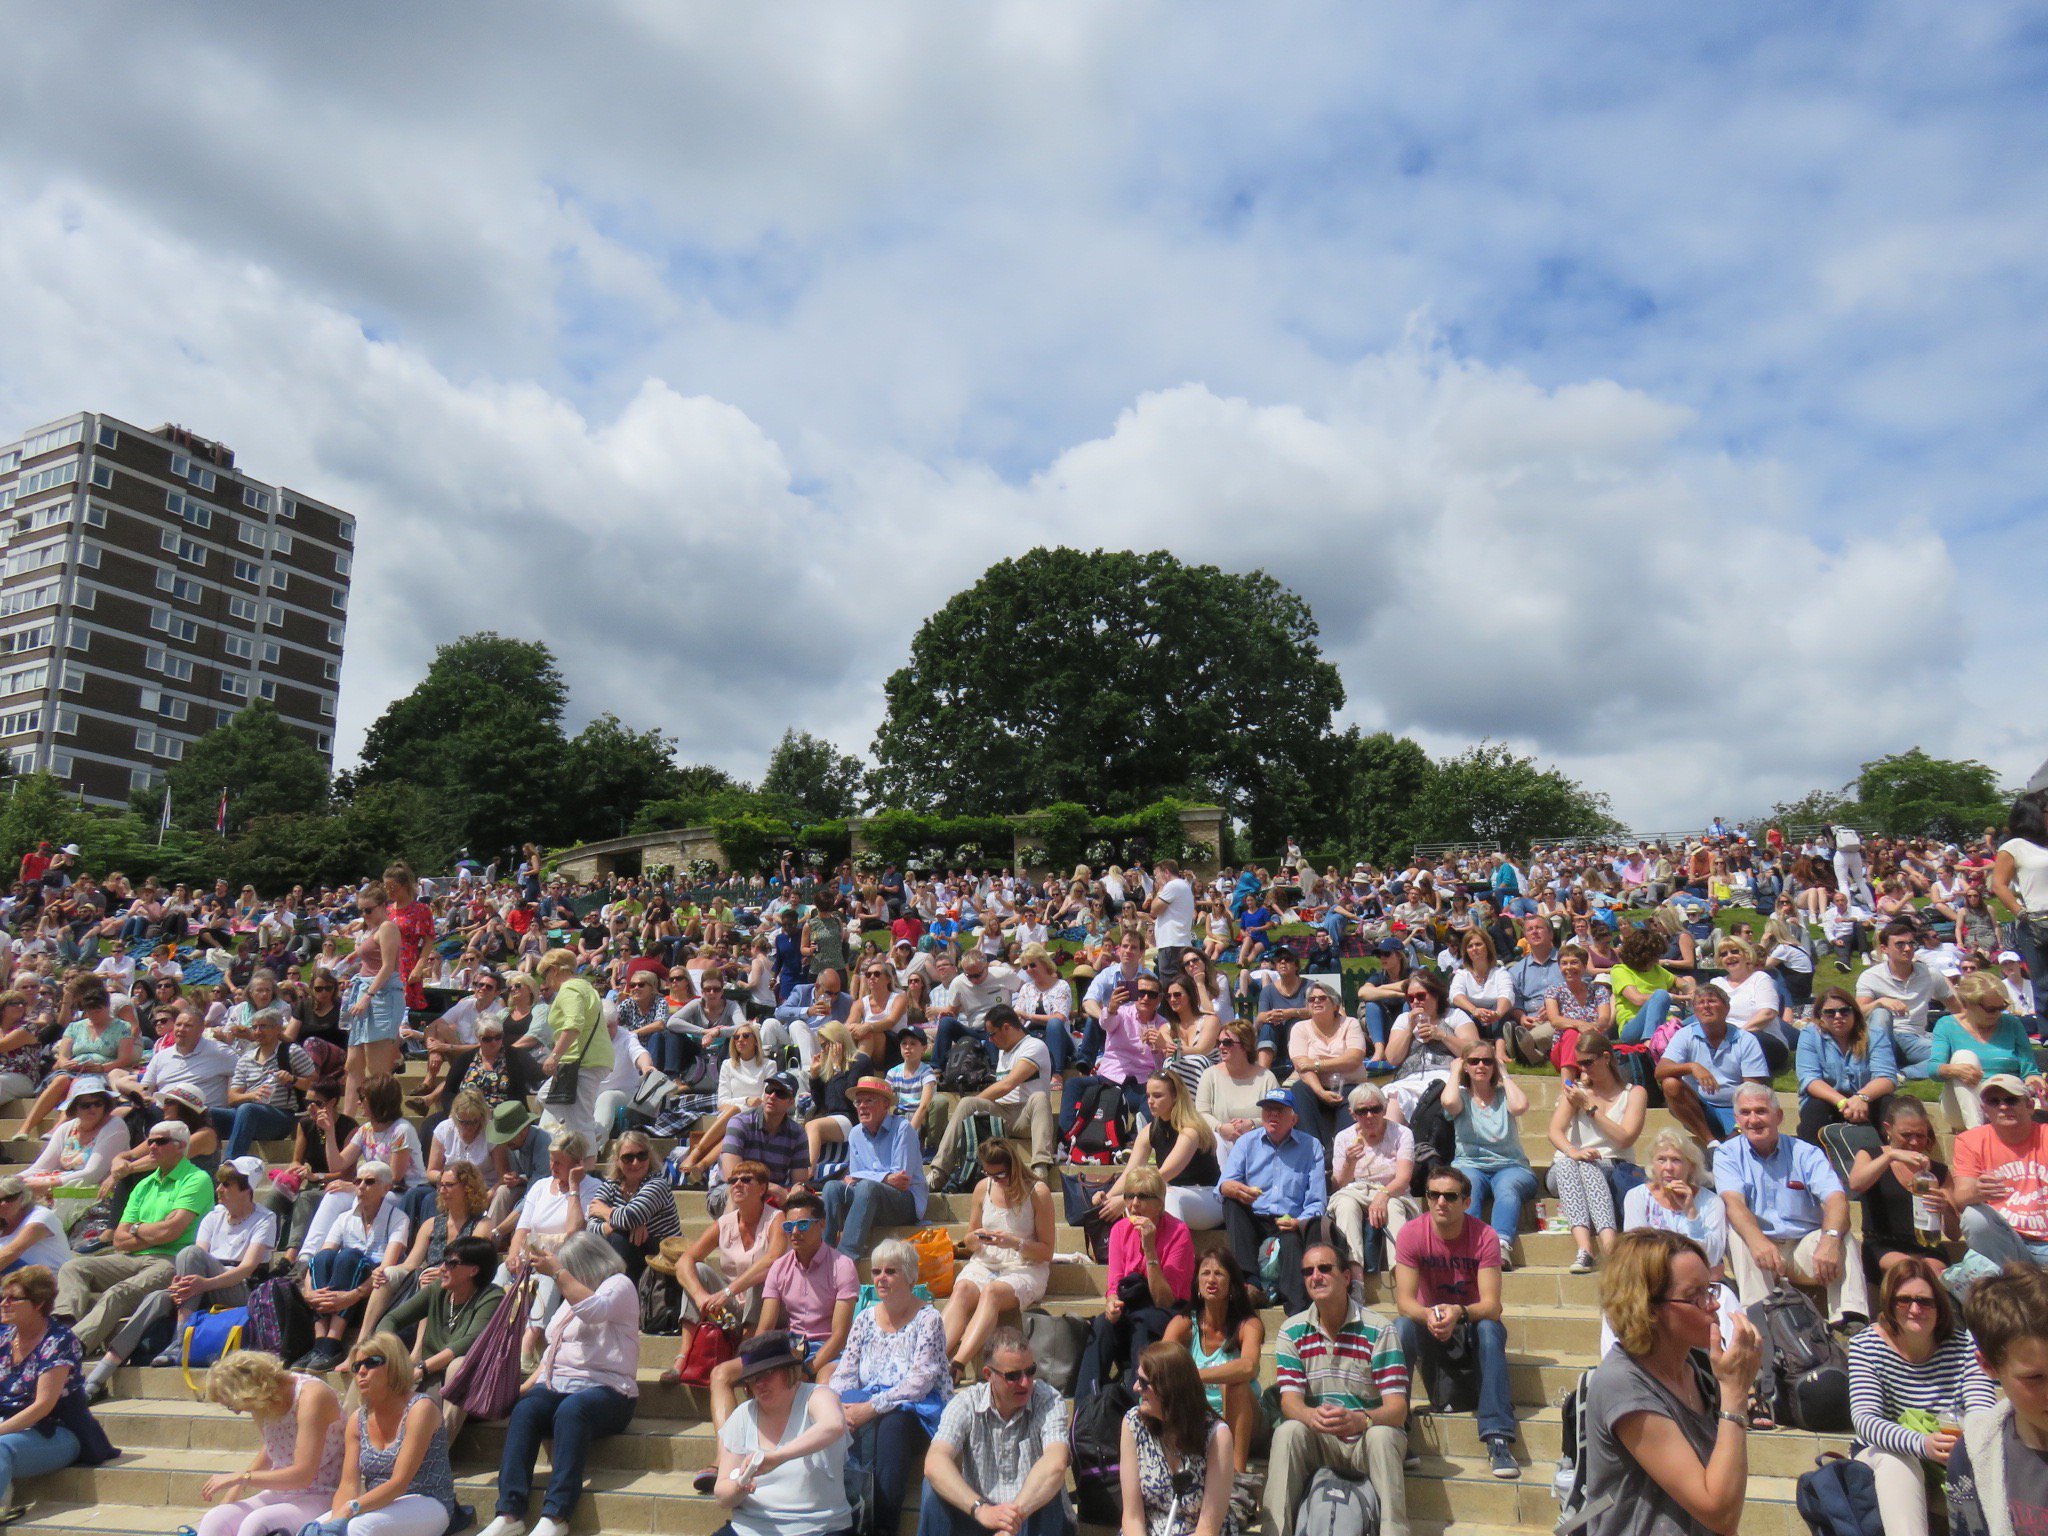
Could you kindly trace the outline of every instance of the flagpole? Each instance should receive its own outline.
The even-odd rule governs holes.
[[[167,781],[166,782],[158,832],[157,845],[160,849],[171,818],[171,792]]]

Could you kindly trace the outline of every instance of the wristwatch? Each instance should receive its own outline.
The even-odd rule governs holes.
[[[1843,1229],[1823,1229],[1823,1235],[1838,1240],[1844,1240],[1847,1234],[1847,1228]]]
[[[984,1497],[977,1496],[969,1511],[971,1519],[977,1515],[980,1509],[985,1506],[988,1502]]]
[[[348,1513],[351,1519],[361,1514],[361,1500],[358,1498],[350,1501],[348,1507]]]

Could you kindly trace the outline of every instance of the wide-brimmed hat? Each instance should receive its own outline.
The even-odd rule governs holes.
[[[202,1091],[195,1086],[184,1084],[176,1084],[165,1088],[159,1093],[159,1101],[165,1104],[176,1102],[189,1108],[203,1112],[208,1108]]]
[[[675,1276],[679,1262],[690,1246],[691,1239],[678,1235],[663,1239],[657,1253],[646,1259],[647,1267],[671,1278]]]
[[[518,1100],[507,1100],[493,1110],[486,1133],[487,1143],[492,1146],[508,1145],[533,1123],[533,1116],[524,1103]]]
[[[861,1076],[851,1087],[849,1095],[856,1099],[864,1093],[885,1096],[893,1102],[896,1096],[894,1088],[882,1076]]]
[[[82,1076],[75,1079],[62,1105],[62,1112],[69,1113],[78,1100],[85,1097],[99,1097],[113,1103],[114,1096],[105,1079],[97,1076]]]
[[[796,1336],[786,1331],[778,1330],[760,1334],[741,1344],[738,1356],[741,1368],[737,1379],[741,1384],[774,1370],[802,1366],[805,1359],[796,1346]]]

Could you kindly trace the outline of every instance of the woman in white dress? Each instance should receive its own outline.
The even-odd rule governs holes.
[[[1047,1292],[1054,1241],[1054,1207],[1050,1192],[1030,1171],[1028,1150],[1018,1141],[1006,1139],[985,1142],[979,1152],[984,1177],[973,1190],[967,1243],[974,1255],[958,1270],[944,1315],[947,1346],[956,1364],[972,1366],[1005,1311],[1033,1307]]]

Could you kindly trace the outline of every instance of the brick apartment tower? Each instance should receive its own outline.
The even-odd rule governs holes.
[[[155,786],[192,743],[257,698],[265,699],[331,762],[355,519],[330,505],[238,472],[232,450],[171,425],[145,430],[105,416],[83,412],[37,428],[0,452],[0,754],[15,772],[48,770],[92,804],[124,805],[134,788]]]

